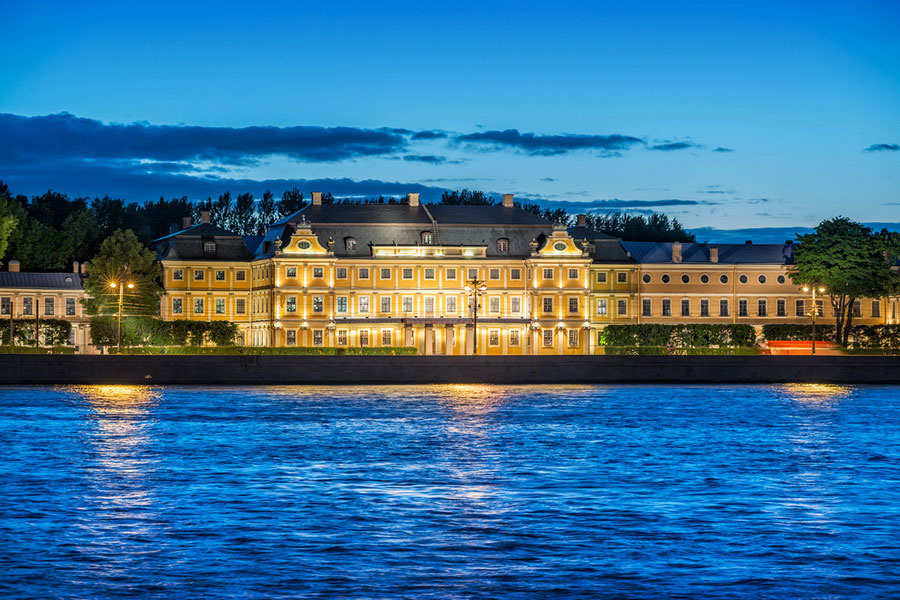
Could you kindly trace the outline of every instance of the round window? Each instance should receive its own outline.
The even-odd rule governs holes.
[[[650,283],[651,281],[651,275],[649,274],[644,274],[642,278],[643,282],[646,283]]]
[[[309,249],[311,246],[310,242],[305,240],[303,240],[298,242],[297,246],[301,249]]]
[[[670,276],[667,274],[663,274],[661,277],[661,281],[665,284],[669,283],[670,279]]]
[[[786,280],[785,276],[783,275],[779,275],[777,278],[777,282],[780,284],[784,284]]]
[[[762,274],[758,276],[758,282],[761,284],[765,284],[767,280],[767,277],[764,275]]]
[[[554,244],[554,249],[557,251],[562,251],[566,250],[567,246],[564,242],[558,242]]]
[[[722,274],[719,279],[722,284],[724,284],[728,283],[729,279],[728,275],[726,274]]]
[[[740,283],[745,284],[748,282],[748,278],[747,275],[743,274],[739,276],[739,279]]]
[[[690,282],[690,276],[687,274],[683,274],[681,277],[681,279],[682,283],[686,284]]]
[[[706,274],[702,274],[700,277],[700,281],[705,284],[709,282],[709,276]]]

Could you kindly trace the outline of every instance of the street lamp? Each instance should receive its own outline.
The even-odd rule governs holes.
[[[815,356],[816,350],[816,321],[818,310],[816,298],[816,292],[823,293],[825,292],[825,288],[821,286],[811,285],[806,285],[801,289],[805,292],[811,292],[812,310],[811,308],[812,328],[812,345],[811,354]]]
[[[472,280],[467,282],[464,288],[465,292],[472,297],[473,305],[473,331],[474,335],[473,354],[477,354],[477,344],[478,340],[477,331],[477,316],[479,300],[480,296],[486,292],[487,288],[484,281],[473,278]]]
[[[135,287],[133,283],[128,283],[123,285],[119,282],[110,282],[109,286],[114,289],[118,288],[118,300],[117,323],[117,341],[118,353],[121,354],[122,346],[121,325],[122,321],[123,303],[124,287],[131,289]]]

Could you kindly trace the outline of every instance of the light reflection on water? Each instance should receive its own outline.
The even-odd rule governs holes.
[[[0,388],[0,556],[0,593],[5,597],[191,597],[548,598],[552,597],[885,598],[900,588],[898,530],[900,519],[900,411],[896,388],[855,386],[535,386],[442,385],[438,386],[202,388],[111,386]]]

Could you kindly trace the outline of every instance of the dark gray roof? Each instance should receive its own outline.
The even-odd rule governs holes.
[[[439,225],[461,224],[470,225],[526,225],[552,227],[549,221],[539,216],[516,207],[504,207],[500,205],[428,205],[427,208]]]
[[[709,263],[709,247],[718,247],[718,264],[793,264],[793,246],[789,244],[714,244],[682,243],[682,263]],[[621,244],[637,263],[672,263],[672,243],[646,242],[631,242],[625,241]]]
[[[23,272],[0,272],[0,288],[36,289],[79,290],[83,289],[82,275],[75,273],[45,273]]]
[[[152,244],[157,250],[159,260],[201,260],[234,261],[246,262],[252,259],[253,253],[242,236],[209,223],[201,223],[153,241]],[[208,241],[212,241],[216,244],[214,257],[204,253],[204,244]]]
[[[323,204],[321,205],[309,205],[292,215],[289,222],[296,222],[304,218],[310,223],[323,224],[327,223],[358,224],[417,224],[430,225],[431,221],[422,206],[410,206],[406,204]]]
[[[591,255],[595,263],[634,263],[635,261],[628,253],[620,240],[614,238],[608,239],[596,239],[591,242],[592,248]]]
[[[614,240],[619,238],[582,226],[577,226],[573,227],[569,227],[567,231],[572,238],[578,240],[586,239],[589,241],[601,239],[602,240]]]

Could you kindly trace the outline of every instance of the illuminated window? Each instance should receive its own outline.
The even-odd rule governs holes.
[[[314,267],[313,270],[313,278],[322,278],[324,275],[324,268],[322,267]]]
[[[369,330],[361,330],[358,332],[359,342],[359,347],[365,347],[369,346]]]
[[[194,270],[194,280],[197,281],[201,281],[205,279],[204,271],[200,270]]]
[[[402,311],[405,313],[411,313],[413,310],[413,296],[404,296],[402,299]]]
[[[65,311],[67,316],[74,316],[76,313],[75,298],[66,298],[66,307]]]
[[[55,309],[55,298],[44,298],[44,315],[49,316],[54,315]]]
[[[172,303],[172,310],[173,314],[183,314],[183,300],[180,298],[173,298]]]
[[[495,347],[500,345],[500,334],[499,330],[495,329],[491,329],[488,333],[488,342],[489,346]]]
[[[338,329],[337,332],[337,345],[342,346],[346,346],[348,343],[348,333],[346,329]]]
[[[569,347],[577,347],[579,344],[579,331],[575,329],[567,329],[568,339],[568,343]]]
[[[22,299],[22,315],[33,315],[33,298],[27,297]]]
[[[578,313],[578,297],[570,297],[568,300],[568,313]]]
[[[203,299],[195,299],[194,302],[194,314],[203,314],[204,312],[204,303]]]
[[[553,269],[551,268],[544,268],[543,271],[543,279],[553,279],[554,274],[553,273]]]
[[[542,341],[544,347],[551,347],[553,344],[553,329],[543,329],[542,332]]]
[[[515,297],[510,298],[510,312],[514,314],[519,314],[521,311],[521,297]]]
[[[214,301],[214,308],[215,314],[225,314],[225,298],[215,298]]]
[[[446,303],[446,311],[449,313],[453,313],[457,312],[457,298],[454,296],[448,296],[445,301]]]
[[[224,281],[225,279],[225,271],[223,270],[216,270],[214,276],[216,281]]]
[[[385,313],[391,313],[391,297],[389,296],[382,295],[380,299],[380,312]]]
[[[286,330],[286,346],[292,346],[296,345],[296,330]]]
[[[501,238],[497,240],[497,251],[500,253],[505,253],[509,251],[509,240],[505,238]]]
[[[336,278],[339,279],[346,279],[347,277],[347,268],[343,267],[338,267],[336,270]]]
[[[289,278],[296,278],[297,276],[297,267],[287,267],[286,270],[286,277]]]
[[[322,346],[324,343],[324,334],[323,330],[318,329],[313,331],[313,346]]]
[[[174,269],[172,272],[172,276],[173,280],[183,280],[183,270],[181,269]]]
[[[207,241],[209,242],[204,242],[203,246],[204,256],[215,256],[216,252],[216,246],[215,242],[211,242]]]
[[[500,313],[500,297],[491,297],[489,300],[489,311],[492,313]]]
[[[315,313],[319,313],[323,312],[324,308],[324,298],[321,296],[313,296],[312,300],[313,312]]]
[[[355,239],[351,237],[347,237],[349,238],[345,238],[345,251],[355,251],[357,247],[357,243]]]
[[[288,296],[286,299],[286,312],[292,313],[296,312],[297,308],[297,296]]]
[[[597,316],[604,316],[608,314],[608,299],[597,299]]]
[[[381,345],[384,347],[390,347],[392,344],[392,330],[386,329],[381,331]]]
[[[426,231],[421,233],[421,243],[424,245],[433,245],[433,232]]]
[[[545,297],[542,299],[543,303],[543,313],[553,313],[553,297]]]
[[[336,309],[337,313],[342,314],[346,314],[348,311],[348,298],[345,296],[338,296],[336,300],[337,302]]]
[[[367,296],[362,296],[358,298],[359,308],[359,312],[363,314],[369,313],[370,305],[370,298]]]
[[[568,279],[578,279],[579,276],[577,268],[569,268],[568,271]]]
[[[509,331],[509,346],[520,346],[520,334],[519,330],[514,329]]]

